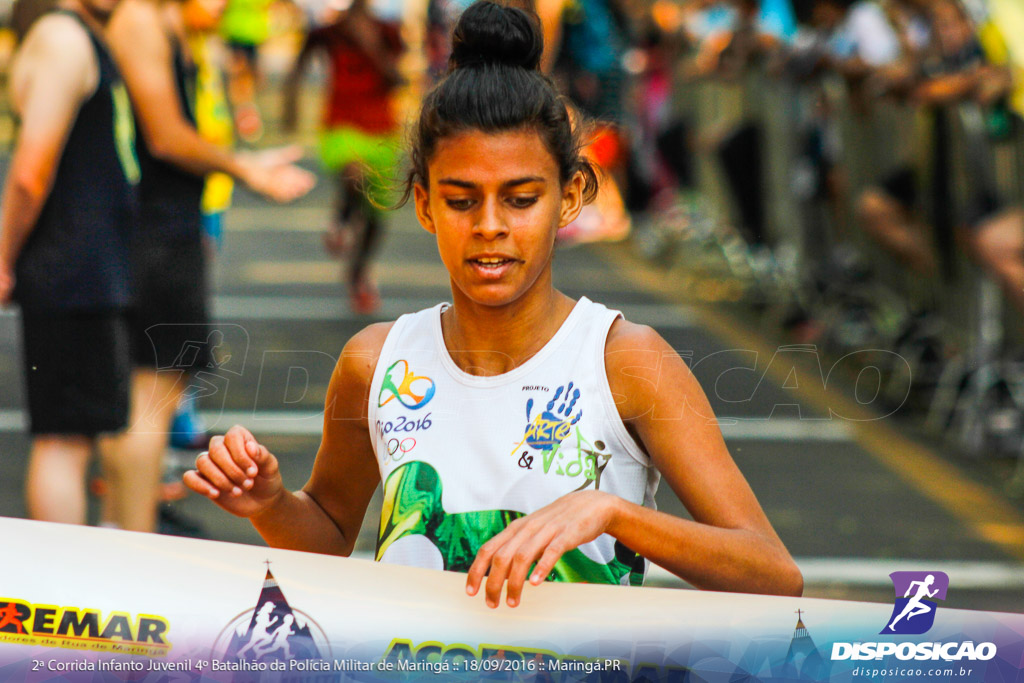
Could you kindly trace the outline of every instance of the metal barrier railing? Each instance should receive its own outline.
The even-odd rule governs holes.
[[[869,265],[875,278],[905,312],[929,308],[944,323],[941,333],[946,351],[945,394],[953,397],[946,406],[942,386],[935,393],[930,411],[932,422],[943,428],[963,422],[958,440],[970,452],[980,448],[968,422],[979,423],[986,393],[1005,376],[999,361],[1007,345],[1019,347],[1024,338],[1023,318],[1007,305],[998,286],[969,259],[958,236],[976,196],[983,192],[997,197],[1005,207],[1024,204],[1024,136],[1019,125],[992,132],[986,109],[969,102],[928,109],[892,99],[868,99],[848,88],[839,76],[827,76],[809,85],[774,77],[755,66],[744,76],[732,81],[677,82],[676,113],[689,119],[697,140],[698,191],[716,216],[737,226],[747,220],[730,189],[718,147],[730,134],[748,125],[756,129],[761,153],[752,159],[761,165],[765,240],[776,250],[794,251],[799,274],[805,278],[840,244],[852,245]],[[940,268],[931,277],[910,272],[857,227],[856,200],[865,189],[878,186],[886,172],[902,165],[915,169],[918,219],[925,225]],[[817,116],[824,139],[818,141],[837,162],[842,187],[830,203],[801,193],[799,185],[808,183],[800,158],[805,149],[809,125]]]

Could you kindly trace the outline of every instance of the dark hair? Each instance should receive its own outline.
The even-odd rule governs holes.
[[[539,20],[534,13],[486,0],[478,0],[463,12],[453,33],[453,48],[446,76],[424,98],[419,117],[410,133],[410,166],[400,204],[407,201],[415,183],[428,184],[427,166],[440,140],[464,131],[501,132],[520,129],[534,129],[558,164],[561,183],[568,183],[577,172],[584,176],[584,199],[589,203],[597,193],[597,176],[594,166],[581,154],[583,118],[570,114],[570,105],[539,70],[543,44]]]

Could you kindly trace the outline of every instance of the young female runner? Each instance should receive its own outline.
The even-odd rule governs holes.
[[[596,174],[581,155],[565,103],[537,69],[543,43],[535,19],[523,11],[484,0],[467,9],[456,26],[451,72],[426,98],[413,135],[410,185],[419,222],[434,236],[450,278],[453,302],[362,329],[345,347],[328,389],[322,442],[308,484],[295,494],[284,489],[275,457],[241,426],[214,440],[184,481],[231,513],[249,518],[271,547],[350,555],[372,493],[384,481],[384,498],[377,550],[377,560],[468,572],[467,592],[474,596],[483,584],[488,606],[496,607],[507,580],[507,605],[518,605],[526,579],[640,584],[649,559],[701,588],[800,595],[803,579],[728,453],[705,396],[688,368],[657,333],[585,298],[574,301],[552,287],[552,257],[556,232],[574,219],[596,190]],[[655,511],[652,496],[662,475],[687,507],[694,522]]]

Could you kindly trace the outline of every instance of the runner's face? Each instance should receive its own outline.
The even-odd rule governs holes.
[[[550,287],[550,265],[556,231],[575,219],[582,205],[582,180],[579,176],[562,188],[556,161],[534,130],[488,133],[472,130],[441,140],[428,164],[429,189],[417,184],[414,192],[417,215],[424,228],[436,236],[440,255],[449,273],[453,287],[477,303],[499,307],[515,302],[539,283]]]

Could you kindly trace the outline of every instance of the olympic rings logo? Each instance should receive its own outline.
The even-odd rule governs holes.
[[[385,458],[385,462],[391,461],[396,462],[401,461],[404,456],[415,448],[417,441],[412,437],[407,437],[400,440],[396,438],[390,439],[386,445],[387,454]]]

